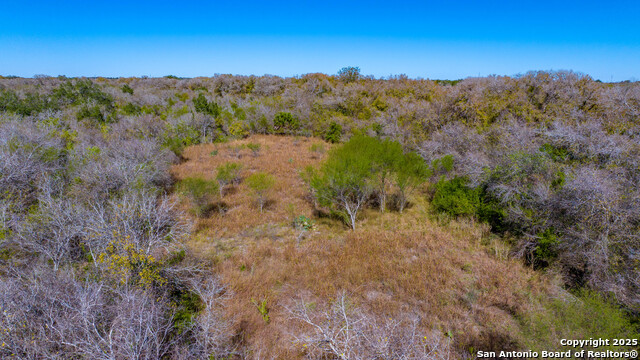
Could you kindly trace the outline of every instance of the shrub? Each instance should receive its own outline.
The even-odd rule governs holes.
[[[53,90],[52,99],[62,105],[74,105],[94,103],[111,108],[113,100],[111,96],[101,90],[100,86],[87,79],[79,79],[74,81],[68,80],[62,84],[57,88]]]
[[[247,186],[251,189],[259,205],[260,211],[261,213],[268,199],[268,195],[270,191],[273,187],[275,183],[275,178],[271,175],[267,173],[260,172],[250,175],[246,180]]]
[[[294,228],[303,231],[308,231],[312,229],[314,225],[311,219],[303,215],[300,215],[294,219],[293,224]]]
[[[468,187],[468,179],[461,177],[455,177],[450,180],[441,179],[435,186],[435,192],[432,200],[432,204],[436,210],[447,213],[453,216],[475,215],[480,202],[479,198],[478,191],[472,188]]]
[[[224,188],[229,185],[234,183],[238,183],[240,179],[240,172],[242,168],[242,165],[238,163],[229,162],[224,164],[217,167],[217,171],[216,180],[218,181],[219,187],[220,196],[222,197],[224,192]]]
[[[187,146],[198,144],[201,138],[201,133],[196,129],[184,122],[180,122],[174,125],[169,124],[165,129],[165,131],[162,137],[162,145],[174,152],[177,156],[181,156],[182,153]]]
[[[315,143],[310,146],[309,150],[314,153],[321,154],[325,153],[326,150],[324,144],[320,143]]]
[[[538,243],[534,251],[535,257],[540,261],[544,262],[545,264],[557,257],[557,253],[555,248],[558,243],[558,237],[554,232],[553,228],[549,228],[544,231],[538,234]]]
[[[296,131],[300,128],[300,123],[297,117],[288,112],[278,112],[274,118],[273,125],[274,131],[278,134],[290,134]]]
[[[252,151],[253,156],[256,157],[258,156],[261,149],[261,145],[257,143],[250,143],[246,145],[247,148]]]
[[[220,107],[214,102],[209,102],[204,95],[205,94],[200,93],[197,98],[194,99],[193,102],[196,112],[207,114],[216,117],[220,115],[221,111]]]
[[[76,116],[78,120],[89,119],[95,120],[99,123],[104,123],[105,119],[99,106],[97,105],[91,106],[83,105],[78,112]]]
[[[349,224],[355,230],[355,220],[360,209],[365,206],[370,196],[375,194],[381,211],[385,210],[387,194],[390,188],[395,184],[399,190],[399,208],[403,210],[407,202],[407,196],[416,186],[423,182],[427,174],[427,167],[423,160],[415,153],[403,154],[402,146],[398,142],[360,135],[356,135],[343,145],[333,150],[321,168],[319,173],[306,169],[304,173],[304,181],[310,185],[312,194],[320,205],[330,207],[332,211],[342,215]]]
[[[241,121],[235,121],[229,125],[228,130],[229,135],[236,138],[245,138],[249,136],[249,129],[247,125],[243,122]]]
[[[525,314],[521,321],[527,348],[534,350],[559,349],[557,338],[576,339],[601,338],[605,339],[620,338],[638,338],[638,332],[618,307],[597,293],[584,289],[578,291],[573,295],[569,295],[550,300],[544,305],[544,311],[532,311]],[[627,352],[629,348],[624,348],[613,346],[606,346],[595,349],[599,351],[614,350]],[[587,346],[590,351],[592,348]]]
[[[199,217],[204,216],[214,196],[219,190],[218,184],[213,181],[206,180],[202,178],[185,178],[178,183],[177,187],[179,192],[188,197],[192,203],[194,208],[194,213]]]
[[[142,108],[138,105],[131,103],[127,103],[126,105],[122,107],[122,112],[126,115],[140,115],[142,112]]]
[[[124,93],[127,93],[133,95],[134,91],[128,84],[126,84],[121,87],[121,91]]]
[[[333,143],[339,143],[342,135],[342,126],[335,122],[332,122],[329,127],[328,131],[325,135],[325,140],[328,142]]]

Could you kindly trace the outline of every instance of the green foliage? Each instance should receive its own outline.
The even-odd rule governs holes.
[[[549,262],[557,257],[557,253],[555,247],[559,241],[558,237],[555,233],[553,228],[549,228],[538,234],[538,243],[534,251],[534,254],[537,259],[546,263]]]
[[[133,95],[134,91],[128,84],[124,84],[121,88],[121,90],[124,94],[125,93]]]
[[[491,227],[492,231],[501,234],[513,229],[512,225],[506,222],[506,210],[497,198],[486,192],[484,186],[477,189],[480,195],[480,203],[477,209],[477,216],[480,221],[488,223]]]
[[[302,173],[303,179],[310,187],[318,203],[323,206],[329,207],[331,211],[350,221],[351,228],[355,228],[355,222],[358,212],[366,203],[371,194],[375,194],[378,199],[380,210],[384,212],[387,195],[394,186],[397,190],[398,208],[401,212],[407,203],[407,196],[416,186],[424,182],[427,172],[427,167],[423,160],[415,153],[403,153],[402,147],[398,142],[361,135],[356,135],[343,145],[332,150],[318,173],[309,168]]]
[[[261,144],[255,143],[248,143],[246,146],[248,149],[252,151],[253,156],[258,156],[261,149]]]
[[[388,107],[388,104],[387,104],[379,97],[373,101],[372,106],[376,109],[380,111],[386,111]],[[382,126],[378,123],[374,124],[381,128]],[[377,134],[378,133],[377,128],[374,128],[374,132],[375,130]]]
[[[425,182],[430,173],[429,168],[421,157],[415,153],[410,152],[403,155],[395,164],[395,183],[398,189],[398,209],[401,213],[406,206],[410,192],[421,184]]]
[[[300,123],[297,117],[288,112],[278,112],[274,118],[273,125],[274,131],[278,134],[292,134],[300,128]]]
[[[312,229],[314,225],[311,219],[303,215],[300,215],[294,219],[293,224],[294,228],[303,231],[308,231]]]
[[[565,184],[566,182],[566,175],[563,171],[559,170],[555,173],[555,177],[552,181],[551,184],[551,188],[556,191],[560,190]]]
[[[266,299],[266,298],[259,302],[253,298],[251,300],[252,302],[256,307],[262,318],[265,323],[269,323],[270,322],[269,309],[267,305],[268,299]]]
[[[168,124],[162,136],[162,142],[163,146],[174,152],[174,153],[180,157],[185,147],[200,143],[201,135],[200,131],[183,122],[180,122],[174,125]]]
[[[219,189],[221,197],[223,195],[224,187],[233,183],[239,182],[240,178],[240,172],[242,168],[242,164],[232,162],[228,162],[217,167],[216,179],[220,185]]]
[[[447,213],[453,216],[475,215],[480,202],[478,191],[467,186],[468,179],[461,177],[455,177],[449,181],[442,178],[439,182],[435,184],[435,192],[432,200],[432,204],[436,210]]]
[[[463,80],[460,79],[458,80],[432,80],[436,83],[440,85],[448,85],[453,86],[457,84]]]
[[[555,349],[560,349],[558,339],[600,339],[639,338],[638,329],[633,326],[623,312],[614,304],[595,292],[584,289],[579,291],[573,296],[566,296],[547,300],[542,311],[533,311],[525,313],[521,320],[521,324],[526,347],[535,351]],[[609,346],[598,347],[597,351],[616,350],[629,350],[629,347],[615,347],[611,342]]]
[[[433,159],[431,166],[433,175],[440,175],[448,173],[453,169],[454,163],[454,159],[452,155],[446,155],[442,157],[434,160]]]
[[[372,125],[372,129],[375,133],[378,138],[382,137],[383,133],[384,133],[383,128],[383,126],[379,123],[375,123]]]
[[[356,81],[360,79],[361,78],[360,69],[359,67],[347,66],[349,67],[345,67],[341,68],[338,72],[338,75],[339,79],[347,83]]]
[[[546,143],[540,147],[539,151],[544,153],[551,157],[554,161],[561,162],[567,161],[569,159],[570,155],[567,149],[563,147],[556,147],[550,144]]]
[[[331,122],[331,123],[327,132],[325,135],[325,140],[328,142],[333,143],[339,143],[342,135],[342,126],[335,122]]]
[[[271,175],[267,173],[261,172],[257,172],[249,176],[245,181],[248,187],[253,193],[257,200],[261,211],[262,212],[267,199],[268,194],[275,184],[275,178]]]
[[[176,93],[175,95],[178,100],[182,102],[186,102],[189,98],[189,94],[186,92],[182,93]]]
[[[228,130],[229,135],[236,138],[244,138],[248,136],[249,136],[249,130],[247,126],[244,122],[239,121],[235,121],[229,125]]]
[[[196,294],[190,291],[184,290],[176,290],[171,294],[173,299],[171,305],[174,310],[173,325],[177,333],[181,334],[187,331],[191,328],[193,320],[203,308],[203,303],[201,298]]]
[[[153,256],[148,254],[144,248],[140,248],[136,243],[132,242],[129,236],[123,236],[115,232],[114,237],[109,243],[103,252],[99,253],[96,259],[96,263],[103,266],[104,274],[115,283],[123,285],[132,285],[142,288],[160,287],[167,283],[167,279],[163,277],[162,270],[162,263]]]
[[[194,213],[199,217],[205,215],[210,204],[215,195],[219,192],[218,184],[214,181],[205,180],[204,178],[186,178],[177,183],[177,188],[180,193],[189,198],[193,205]]]
[[[27,116],[47,110],[54,110],[59,108],[56,103],[51,101],[47,98],[36,93],[27,93],[24,99],[19,98],[15,92],[10,90],[0,90],[0,112],[11,112],[22,115]]]
[[[325,145],[321,143],[314,143],[310,145],[309,150],[314,153],[321,154],[325,153],[326,151]]]
[[[93,106],[83,105],[79,110],[76,116],[78,120],[88,119],[93,120],[100,124],[106,123],[106,120],[100,108],[100,106],[96,105]]]
[[[123,114],[128,115],[140,115],[142,112],[142,108],[138,105],[132,103],[128,103],[121,108]]]
[[[113,100],[111,96],[101,90],[100,86],[87,79],[78,79],[74,81],[68,80],[57,88],[53,90],[53,99],[63,105],[76,105],[94,103],[111,108]]]
[[[331,151],[328,158],[322,166],[319,173],[312,176],[310,184],[320,205],[326,206],[338,213],[355,229],[355,222],[358,212],[372,191],[370,176],[372,168],[372,149],[366,145],[370,145],[370,139],[365,137],[353,137],[342,146]]]
[[[220,116],[221,110],[217,103],[213,102],[209,102],[206,98],[203,93],[200,93],[197,98],[193,100],[194,107],[197,112],[210,115],[215,117]]]

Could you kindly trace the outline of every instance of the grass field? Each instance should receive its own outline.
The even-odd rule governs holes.
[[[525,345],[549,348],[555,346],[548,336],[539,342],[531,336],[541,326],[547,326],[550,333],[572,332],[571,324],[561,327],[552,316],[543,325],[526,321],[531,315],[544,312],[551,301],[567,302],[574,297],[561,288],[553,275],[534,271],[509,257],[507,245],[490,234],[487,227],[469,220],[440,219],[431,210],[424,189],[415,193],[410,206],[403,214],[367,209],[362,215],[358,231],[353,231],[337,220],[317,217],[299,172],[305,166],[319,164],[325,155],[311,145],[323,143],[319,139],[270,136],[253,136],[244,140],[190,147],[184,153],[185,161],[171,169],[177,180],[197,176],[214,180],[217,166],[229,161],[243,163],[242,178],[260,170],[275,175],[276,184],[270,196],[269,206],[261,214],[242,182],[227,191],[220,201],[226,204],[226,213],[212,212],[205,217],[191,219],[197,224],[194,236],[187,245],[196,256],[211,262],[214,272],[220,275],[233,295],[228,298],[227,314],[241,336],[240,342],[257,357],[293,358],[305,355],[306,347],[292,340],[292,335],[305,331],[304,324],[294,321],[289,310],[296,300],[303,299],[321,308],[345,292],[355,306],[380,319],[394,318],[413,313],[419,321],[418,331],[426,337],[452,342],[452,357],[465,357],[475,350],[521,350]],[[306,233],[293,228],[292,222],[298,215],[305,215],[315,222],[314,228]],[[261,144],[261,149],[256,156],[244,146],[250,143]],[[181,202],[187,210],[190,204],[185,200]]]

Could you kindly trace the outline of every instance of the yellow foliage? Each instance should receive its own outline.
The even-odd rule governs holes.
[[[154,284],[161,285],[167,282],[160,274],[160,263],[152,256],[145,253],[143,249],[139,249],[129,240],[129,236],[123,237],[118,235],[107,247],[105,252],[99,254],[97,258],[97,262],[106,266],[106,270],[123,285],[127,283],[142,287],[148,287]]]

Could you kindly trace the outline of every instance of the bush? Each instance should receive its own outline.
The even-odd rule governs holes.
[[[224,188],[229,185],[234,183],[238,183],[240,179],[240,172],[242,168],[242,164],[230,162],[224,164],[217,167],[217,171],[216,180],[218,181],[219,187],[220,196],[222,197],[224,192]]]
[[[294,228],[301,231],[308,231],[312,229],[314,225],[311,219],[303,215],[300,215],[294,219],[293,224]]]
[[[127,103],[126,105],[122,107],[122,112],[126,115],[140,115],[142,112],[142,108],[138,105],[131,103]]]
[[[447,213],[453,216],[475,215],[479,205],[480,201],[477,190],[468,187],[468,179],[461,177],[455,177],[450,180],[441,179],[435,186],[435,192],[432,200],[432,204],[436,210]]]
[[[342,126],[335,122],[332,122],[329,127],[328,131],[325,135],[325,140],[328,142],[333,143],[339,143],[342,135]]]
[[[101,90],[100,86],[87,79],[79,79],[74,81],[68,80],[57,88],[53,90],[52,99],[62,105],[76,105],[93,103],[105,106],[111,109],[113,100],[111,96]]]
[[[314,153],[321,154],[325,153],[326,151],[324,144],[320,143],[313,143],[309,148],[310,151]]]
[[[197,112],[210,115],[216,117],[220,115],[221,111],[220,107],[214,102],[209,102],[204,95],[205,94],[200,93],[197,98],[193,100],[194,107]]]
[[[169,124],[165,129],[165,131],[162,137],[162,142],[163,146],[174,152],[178,156],[180,157],[185,147],[197,144],[200,142],[201,137],[201,133],[196,129],[184,122],[180,122],[174,125]]]
[[[600,338],[605,339],[638,338],[638,332],[618,307],[597,293],[587,290],[578,290],[576,294],[550,300],[544,305],[544,311],[533,311],[525,314],[521,321],[526,348],[539,351],[553,349],[559,349],[558,339],[595,339]],[[597,351],[615,350],[620,351],[629,351],[628,347],[605,346],[597,348]],[[584,348],[591,350],[588,346]]]
[[[549,228],[544,231],[538,234],[538,243],[534,251],[534,254],[537,259],[545,264],[546,264],[557,257],[557,253],[555,248],[558,243],[558,237],[554,232],[553,228]]]
[[[275,178],[271,175],[267,173],[259,172],[251,175],[247,177],[246,182],[247,186],[251,189],[259,205],[260,211],[261,213],[268,199],[268,195],[275,183]]]
[[[214,197],[218,193],[219,189],[217,182],[206,180],[203,178],[185,178],[178,183],[177,187],[178,191],[189,198],[193,205],[194,213],[199,217],[200,217],[206,214],[208,208]]]
[[[99,123],[105,123],[105,119],[99,106],[98,105],[90,106],[85,105],[80,108],[77,114],[77,119],[80,120],[86,119],[90,119],[94,120]]]
[[[250,150],[251,150],[254,157],[257,157],[261,149],[261,145],[257,143],[250,143],[245,146]]]
[[[121,89],[123,93],[127,93],[133,95],[134,91],[128,84],[126,84],[122,86]]]
[[[300,127],[300,123],[297,117],[288,112],[278,112],[274,118],[273,125],[274,131],[278,134],[290,134],[296,132]]]
[[[236,138],[245,138],[249,136],[249,129],[247,125],[243,122],[241,121],[235,121],[228,126],[228,134],[233,137]]]

